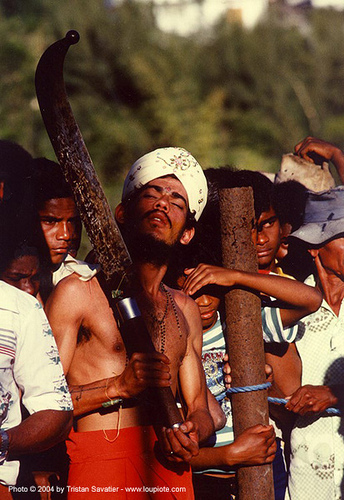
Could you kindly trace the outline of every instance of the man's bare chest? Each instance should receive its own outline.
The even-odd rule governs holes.
[[[91,352],[91,355],[96,354],[102,357],[111,357],[115,360],[121,359],[123,363],[127,361],[125,348],[122,336],[119,330],[117,322],[106,298],[102,295],[97,302],[94,302],[83,319],[79,329],[77,343],[77,353],[84,354]],[[187,347],[187,341],[189,333],[185,318],[173,301],[169,300],[168,304],[163,304],[162,308],[158,309],[152,308],[148,303],[141,303],[140,308],[144,321],[156,350],[167,355],[172,363],[176,363],[179,366],[185,355]],[[140,335],[141,331],[137,331],[135,335]]]

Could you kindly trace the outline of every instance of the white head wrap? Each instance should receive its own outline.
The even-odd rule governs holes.
[[[190,211],[194,214],[196,220],[198,220],[206,204],[207,198],[207,182],[201,166],[191,154],[183,148],[168,147],[154,150],[138,159],[132,166],[125,180],[122,195],[122,201],[129,197],[135,190],[140,188],[149,182],[160,177],[168,175],[174,175],[182,184],[187,192]]]

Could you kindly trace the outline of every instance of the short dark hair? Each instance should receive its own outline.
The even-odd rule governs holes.
[[[7,140],[0,140],[0,180],[4,182],[4,195],[2,200],[0,200],[0,247],[1,260],[6,259],[14,247],[29,237],[32,232],[34,224],[34,216],[32,208],[33,199],[32,178],[33,174],[32,157],[27,151],[18,144]]]
[[[306,203],[308,189],[302,184],[293,180],[282,182],[274,185],[273,203],[277,216],[281,224],[289,223],[292,227],[292,231],[297,230],[302,225]]]
[[[196,267],[200,262],[222,267],[220,218],[219,209],[219,189],[251,186],[253,190],[254,200],[255,215],[258,220],[261,212],[269,210],[272,202],[273,189],[274,185],[266,176],[258,172],[247,170],[239,170],[229,166],[223,167],[206,169],[204,172],[208,183],[208,194],[207,203],[201,216],[197,224],[197,228],[193,240],[186,246],[179,247],[173,256],[167,274],[167,278],[171,284],[175,284],[175,280],[182,275],[185,267]]]
[[[256,171],[235,169],[234,167],[224,166],[226,167],[212,168],[205,170],[205,175],[208,181],[210,194],[208,197],[208,203],[215,199],[217,197],[216,192],[220,189],[240,187],[252,187],[253,191],[255,216],[257,220],[263,211],[268,211],[273,204],[274,200],[273,195],[274,189],[274,185],[266,175]]]
[[[33,256],[38,258],[39,260],[39,254],[38,249],[34,246],[31,245],[26,242],[21,242],[14,250],[12,260],[22,258],[20,257],[29,256]]]
[[[52,199],[67,198],[73,198],[73,194],[71,188],[65,179],[59,164],[46,158],[37,158],[33,160],[34,178],[34,182],[35,202],[38,209],[42,207],[45,202]]]
[[[37,248],[31,245],[24,241],[17,244],[15,241],[4,241],[0,240],[0,275],[5,271],[12,261],[20,258],[26,256],[33,256],[39,258],[39,254]]]
[[[32,156],[22,147],[18,144],[14,142],[6,140],[0,140],[0,180],[12,180],[16,184],[24,179],[29,178],[32,172]]]

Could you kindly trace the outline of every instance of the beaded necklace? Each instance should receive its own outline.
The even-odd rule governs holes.
[[[165,354],[166,338],[166,324],[165,322],[168,310],[169,305],[171,302],[173,312],[175,317],[178,330],[180,339],[182,335],[179,318],[175,302],[171,293],[161,281],[160,288],[164,293],[166,297],[166,303],[165,307],[164,312],[160,320],[153,312],[149,311],[149,316],[158,324],[160,335],[160,352]]]

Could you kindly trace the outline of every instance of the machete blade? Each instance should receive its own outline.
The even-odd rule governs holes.
[[[67,181],[71,186],[82,221],[105,275],[109,278],[116,274],[123,275],[132,262],[128,251],[100,183],[93,164],[73,114],[67,95],[63,78],[63,66],[65,57],[70,46],[79,42],[79,34],[75,31],[69,31],[64,38],[51,45],[43,54],[38,64],[35,77],[36,93],[43,120],[59,163]]]

